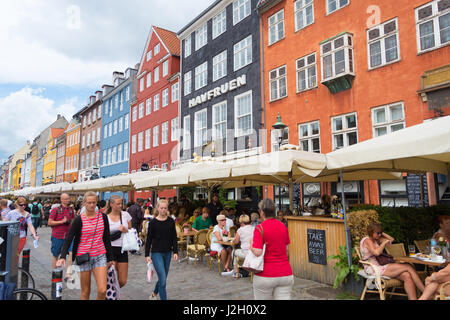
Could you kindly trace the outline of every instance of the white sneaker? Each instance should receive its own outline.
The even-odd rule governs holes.
[[[222,272],[221,275],[224,276],[232,276],[234,271],[231,271],[227,272]]]

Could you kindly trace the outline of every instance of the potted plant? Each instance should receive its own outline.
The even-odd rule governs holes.
[[[338,260],[334,267],[337,272],[333,287],[335,289],[339,288],[342,284],[343,291],[351,293],[357,295],[361,295],[364,286],[358,274],[359,270],[358,262],[357,257],[355,260],[356,253],[354,247],[352,253],[352,266],[350,267],[348,263],[347,250],[347,246],[339,246],[339,254],[327,257],[327,260]]]

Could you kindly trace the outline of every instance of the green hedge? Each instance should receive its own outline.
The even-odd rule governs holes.
[[[438,217],[441,215],[450,215],[450,206],[446,205],[438,205],[427,207],[383,207],[375,205],[358,205],[349,210],[352,211],[373,209],[378,212],[380,222],[383,228],[383,231],[395,238],[395,242],[404,243],[405,245],[412,244],[414,240],[421,240],[430,239],[439,228],[438,221]]]

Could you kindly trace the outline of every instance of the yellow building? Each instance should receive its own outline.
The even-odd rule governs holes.
[[[15,190],[19,189],[20,185],[19,179],[20,177],[20,171],[23,159],[24,159],[26,154],[30,152],[30,148],[31,144],[28,140],[27,143],[23,146],[11,157],[11,161],[9,166],[9,170],[8,189],[12,189],[14,188]]]
[[[36,171],[37,159],[38,149],[36,144],[33,144],[33,146],[31,150],[31,157],[30,176],[30,186],[32,187],[36,187]]]
[[[56,157],[57,153],[56,142],[56,138],[63,134],[65,129],[51,128],[51,130],[48,139],[47,147],[47,151],[44,156],[43,163],[43,185],[52,184],[50,183],[55,183],[56,179]]]

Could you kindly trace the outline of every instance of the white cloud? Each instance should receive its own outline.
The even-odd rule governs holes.
[[[44,96],[45,92],[45,88],[35,88],[26,87],[18,91],[14,92],[3,98],[0,97],[0,117],[1,121],[0,130],[0,153],[6,156],[14,153],[29,140],[31,142],[44,129],[56,120],[58,114],[63,115],[69,122],[76,110],[75,105],[78,99],[74,98],[69,100],[60,105],[55,105],[56,102]]]

